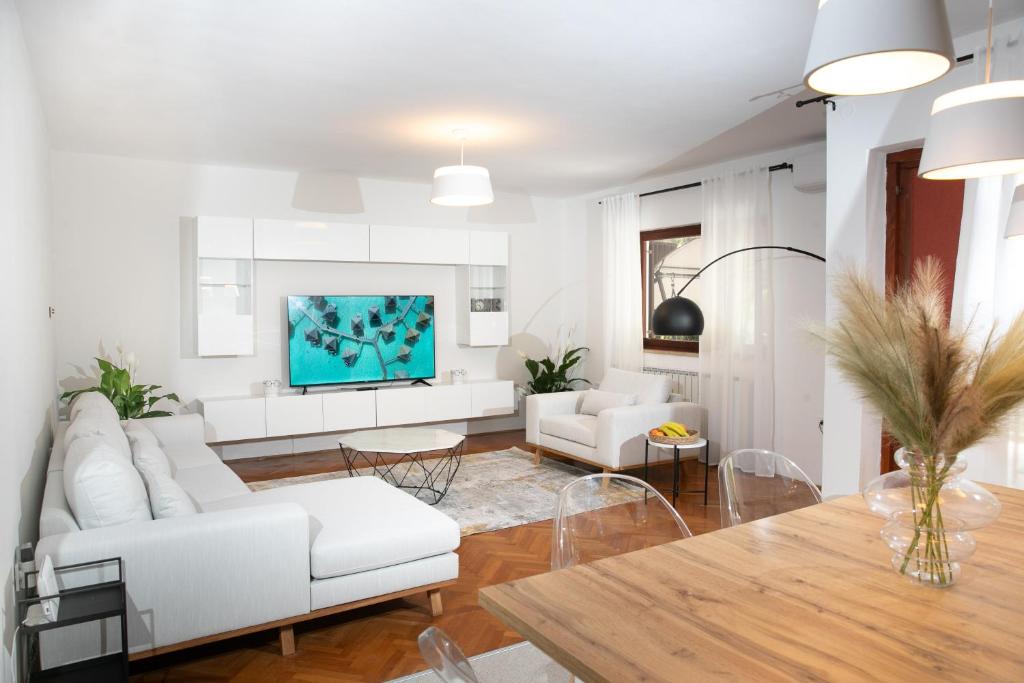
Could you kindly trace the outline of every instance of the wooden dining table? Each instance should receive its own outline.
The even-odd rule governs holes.
[[[869,513],[861,497],[856,495],[726,529],[558,571],[484,588],[479,595],[479,603],[585,682],[749,680],[753,681],[1024,681],[1024,491],[988,485],[1004,506],[994,524],[975,532],[977,548],[956,585],[942,589],[915,585],[890,567],[891,553],[878,534],[884,520]]]

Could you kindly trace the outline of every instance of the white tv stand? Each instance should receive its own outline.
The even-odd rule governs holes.
[[[369,392],[351,389],[282,394],[276,397],[222,397],[200,398],[197,403],[206,423],[206,442],[215,444],[240,441],[320,434],[378,427],[462,420],[513,414],[515,410],[514,385],[510,380],[473,380],[458,384],[381,386]]]

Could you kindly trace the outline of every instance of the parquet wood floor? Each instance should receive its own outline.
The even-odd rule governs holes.
[[[276,631],[255,634],[133,663],[133,683],[153,682],[238,683],[321,683],[384,681],[426,668],[415,645],[418,634],[431,623],[445,629],[469,656],[518,642],[523,639],[477,605],[478,588],[549,571],[552,522],[547,521],[465,537],[459,550],[460,576],[456,585],[443,591],[444,615],[432,620],[425,594],[296,625],[297,654],[290,657],[280,657]],[[341,469],[343,465],[336,450],[316,453],[253,459],[228,463],[244,481],[296,476]],[[711,471],[709,505],[704,508],[701,494],[681,495],[677,508],[695,535],[719,528],[719,516],[716,473]],[[467,437],[466,453],[484,452],[515,446],[528,450],[523,430]],[[703,485],[703,472],[695,461],[686,461],[681,489],[697,489]],[[670,488],[671,468],[661,467],[651,478],[660,489]]]

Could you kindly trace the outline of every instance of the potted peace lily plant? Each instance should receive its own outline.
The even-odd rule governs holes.
[[[171,412],[163,410],[154,410],[154,405],[160,401],[165,399],[180,403],[180,399],[175,393],[159,394],[154,393],[162,386],[152,384],[148,385],[135,383],[136,362],[133,354],[120,353],[119,365],[99,357],[95,358],[100,370],[100,380],[97,386],[65,392],[60,396],[62,400],[69,402],[82,393],[97,392],[105,396],[114,406],[119,416],[123,420],[170,416]]]
[[[888,518],[881,535],[893,552],[892,563],[895,570],[920,584],[939,587],[951,586],[961,574],[960,563],[972,554],[976,545],[969,531],[992,522],[999,515],[1000,503],[990,492],[962,477],[966,464],[959,454],[998,431],[1013,411],[1024,403],[1024,312],[1018,314],[999,339],[991,330],[979,348],[971,348],[969,329],[950,328],[941,268],[931,259],[917,263],[912,280],[887,298],[862,275],[849,272],[838,281],[835,291],[842,309],[834,326],[819,332],[840,370],[883,417],[885,430],[902,446],[895,458],[901,469],[879,477],[867,486],[863,495],[871,511]]]

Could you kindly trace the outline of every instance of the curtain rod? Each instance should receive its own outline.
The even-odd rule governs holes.
[[[643,197],[681,190],[694,188],[702,186],[703,180],[691,183],[638,194],[638,197]],[[793,164],[787,162],[770,166],[768,169],[771,172],[793,169]],[[603,204],[599,200],[598,205]]]

